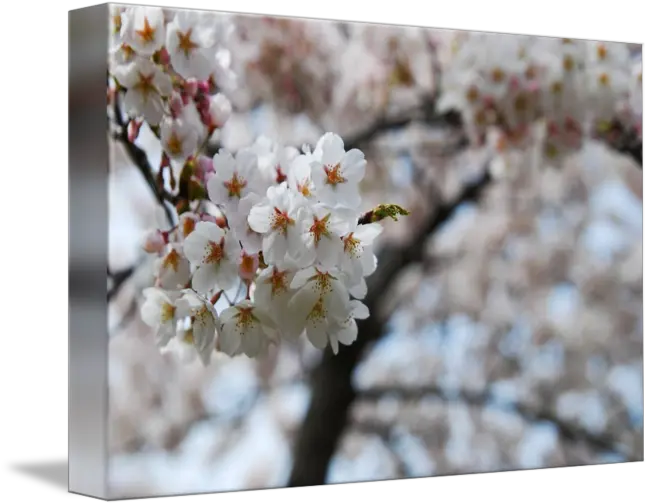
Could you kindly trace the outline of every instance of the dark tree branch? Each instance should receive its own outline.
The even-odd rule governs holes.
[[[520,416],[529,423],[548,422],[556,427],[561,438],[571,442],[582,442],[600,452],[610,452],[617,453],[627,458],[631,458],[630,450],[608,434],[595,434],[584,428],[558,417],[554,412],[520,403],[505,403],[495,400],[495,395],[488,391],[478,392],[463,390],[455,394],[449,393],[445,390],[437,386],[429,385],[430,386],[409,387],[387,386],[358,391],[357,400],[371,401],[378,400],[386,396],[391,396],[407,401],[416,401],[429,396],[435,396],[450,402],[462,402],[472,406],[479,407],[490,405]]]
[[[115,139],[121,142],[133,162],[142,175],[158,203],[163,207],[167,218],[170,225],[174,225],[173,216],[171,211],[165,201],[175,204],[175,197],[158,185],[149,162],[146,152],[129,140],[127,130],[127,124],[124,122],[119,104],[119,98],[115,95],[113,109],[115,122],[120,131],[114,135]]]
[[[633,159],[639,168],[642,169],[643,163],[643,151],[642,138],[638,133],[636,128],[629,128],[618,121],[613,121],[609,126],[607,131],[598,134],[599,139],[603,140],[610,148]]]
[[[352,381],[353,372],[367,347],[385,334],[385,324],[379,316],[380,301],[403,269],[423,258],[423,249],[428,236],[451,218],[457,207],[466,202],[477,202],[492,179],[487,169],[475,182],[468,184],[454,200],[440,205],[426,219],[414,238],[407,244],[386,246],[378,253],[379,267],[375,273],[367,278],[368,293],[364,301],[372,314],[369,318],[357,321],[359,332],[357,340],[350,346],[342,346],[336,356],[326,348],[320,363],[311,375],[311,401],[295,444],[293,466],[288,485],[293,486],[321,485],[325,482],[329,463],[345,427],[349,409],[356,396]]]
[[[131,266],[119,271],[113,272],[108,269],[108,278],[111,279],[111,285],[107,293],[107,299],[109,303],[117,295],[121,288],[124,284],[134,273],[136,266]]]

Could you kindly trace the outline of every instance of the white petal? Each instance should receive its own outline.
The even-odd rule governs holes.
[[[208,239],[204,234],[193,231],[185,240],[183,244],[183,252],[192,264],[201,264],[206,252],[206,250]],[[199,226],[201,222],[197,224]]]
[[[350,300],[351,314],[352,317],[358,319],[365,319],[369,317],[369,310],[367,306],[358,300]]]
[[[341,163],[342,172],[344,177],[351,183],[357,183],[363,179],[365,174],[366,161],[363,152],[357,149],[352,149],[345,154]]]
[[[314,322],[307,322],[307,336],[310,341],[315,347],[319,349],[323,349],[327,346],[328,342],[327,330],[327,324],[321,320],[317,320]]]
[[[345,153],[343,141],[340,136],[333,133],[326,133],[321,139],[322,140],[321,144],[322,156],[321,161],[326,165],[335,165],[341,161]]]
[[[354,297],[357,299],[364,299],[367,293],[367,285],[365,279],[362,278],[360,283],[357,285],[350,288],[349,293]]]
[[[219,289],[227,290],[235,286],[238,275],[238,269],[235,263],[227,261],[222,261],[220,265],[217,269],[216,278],[216,284]]]
[[[201,234],[205,236],[211,241],[218,243],[225,235],[225,231],[221,229],[218,225],[212,222],[207,221],[203,221],[198,223],[195,228],[194,232]]]
[[[235,166],[235,162],[233,156],[227,151],[223,149],[219,149],[221,150],[213,156],[213,165],[216,172],[217,177],[221,180],[227,180],[231,178],[234,172]]]
[[[257,205],[251,208],[248,219],[249,227],[253,230],[259,233],[266,233],[270,230],[271,224],[271,217],[273,210],[269,205]]]
[[[359,225],[354,232],[354,236],[361,241],[364,246],[372,244],[376,238],[380,235],[383,230],[382,226],[376,223],[371,223],[369,224]]]
[[[319,242],[317,248],[317,257],[323,266],[327,267],[331,267],[339,263],[341,255],[343,252],[343,243],[340,238],[333,235],[331,238],[323,237]]]
[[[310,278],[316,276],[316,269],[313,267],[308,267],[308,268],[300,270],[295,274],[290,286],[291,289],[298,289],[304,286]]]
[[[232,327],[236,326],[234,321],[229,325],[225,325],[219,336],[219,347],[222,352],[231,356],[235,356],[240,348],[241,342],[241,334]],[[228,308],[232,310],[236,308]]]
[[[276,232],[272,232],[263,238],[263,255],[269,263],[279,263],[286,256],[288,249],[286,237],[281,234]]]
[[[203,265],[205,266],[198,267],[193,276],[192,283],[193,288],[197,291],[204,294],[215,288],[218,277],[217,268],[212,265]]]
[[[341,343],[345,345],[349,345],[353,343],[356,339],[358,334],[358,328],[356,323],[354,319],[350,319],[349,321],[339,327],[335,332],[336,336]]]
[[[221,178],[217,176],[212,176],[207,183],[207,190],[209,199],[216,205],[221,205],[226,203],[229,199],[229,194]]]

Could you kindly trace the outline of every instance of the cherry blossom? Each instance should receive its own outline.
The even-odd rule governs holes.
[[[222,325],[219,342],[220,350],[232,356],[244,354],[251,358],[263,356],[267,351],[270,343],[276,340],[275,330],[276,326],[266,311],[247,300],[243,300],[239,303],[224,310],[220,317]]]
[[[184,251],[191,264],[196,267],[192,280],[192,287],[200,293],[207,293],[215,288],[226,289],[234,285],[237,274],[236,260],[240,251],[240,245],[233,235],[222,229],[215,223],[202,221],[198,223],[193,231],[184,241]]]
[[[142,320],[148,325],[154,328],[156,332],[157,342],[160,347],[165,346],[176,334],[177,324],[180,318],[177,308],[177,302],[180,296],[179,292],[170,290],[168,291],[154,287],[150,287],[143,291],[144,302],[141,308],[141,312]]]
[[[331,133],[326,133],[319,141],[316,147],[314,155],[319,158],[311,162],[312,178],[316,186],[318,199],[323,203],[332,206],[340,205],[352,208],[358,207],[361,202],[358,184],[364,178],[366,162],[364,154],[358,148],[345,152],[343,141],[338,135]]]

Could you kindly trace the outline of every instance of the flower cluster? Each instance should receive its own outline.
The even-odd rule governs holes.
[[[270,345],[284,339],[294,339],[304,332],[315,347],[323,349],[329,344],[336,354],[340,344],[350,345],[357,337],[356,319],[368,317],[368,308],[360,301],[366,294],[366,277],[375,271],[377,263],[372,245],[383,228],[376,222],[361,223],[359,184],[365,173],[366,159],[359,149],[345,150],[342,138],[332,133],[325,133],[313,151],[305,148],[303,152],[278,146],[264,138],[233,155],[222,148],[212,159],[213,169],[207,181],[208,198],[214,209],[214,214],[183,211],[176,226],[156,229],[146,238],[145,250],[158,254],[155,286],[145,290],[146,300],[142,308],[143,320],[157,330],[159,345],[164,346],[178,334],[178,328],[190,325],[190,341],[206,365],[215,349],[230,355],[263,356]],[[245,293],[243,300],[235,299],[219,313],[216,309],[217,302],[236,290]]]
[[[583,138],[605,128],[615,120],[621,120],[628,128],[638,128],[641,137],[641,61],[635,62],[636,70],[631,73],[631,55],[626,44],[540,37],[478,33],[467,33],[454,38],[453,54],[445,74],[440,108],[460,110],[471,140],[477,144],[484,144],[489,133],[494,129],[499,137],[498,149],[522,145],[536,140],[536,124],[540,122],[544,127],[543,151],[548,160],[556,162],[565,154],[579,149]]]
[[[230,355],[263,356],[271,345],[305,334],[315,347],[339,351],[339,344],[350,345],[357,337],[356,319],[368,317],[368,308],[361,301],[367,293],[366,277],[375,271],[377,263],[373,246],[382,229],[376,221],[406,213],[402,208],[385,204],[361,215],[359,184],[365,175],[366,159],[358,148],[346,151],[342,139],[334,133],[323,134],[314,149],[283,147],[264,137],[234,154],[223,148],[211,156],[204,153],[212,134],[226,122],[233,108],[227,97],[219,91],[234,79],[225,43],[231,27],[209,13],[184,11],[170,13],[154,7],[112,7],[110,71],[114,84],[110,101],[120,115],[119,104],[129,119],[116,138],[133,144],[144,122],[160,140],[163,152],[157,179],[150,173],[147,180],[163,204],[156,227],[146,235],[143,250],[156,256],[154,285],[143,292],[142,319],[156,330],[159,347],[188,346],[208,365],[215,350]],[[162,175],[168,166],[172,167],[168,184]]]
[[[225,95],[214,90],[229,87],[234,79],[230,66],[230,54],[224,45],[233,28],[226,20],[206,12],[186,11],[168,12],[156,7],[122,7],[112,6],[110,70],[118,91],[123,91],[123,109],[133,120],[130,140],[134,141],[144,120],[160,138],[165,155],[165,161],[185,161],[197,151],[200,144],[208,139],[215,130],[223,125],[231,113],[231,104]]]

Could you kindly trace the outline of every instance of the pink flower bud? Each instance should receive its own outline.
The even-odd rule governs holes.
[[[515,91],[517,91],[520,87],[520,81],[518,77],[516,76],[512,76],[509,82],[509,86],[510,90]]]
[[[207,94],[209,93],[210,87],[208,80],[203,80],[205,81],[199,81],[197,84],[197,88],[200,93]]]
[[[166,48],[162,47],[159,52],[159,60],[160,64],[165,65],[171,64],[170,63],[170,56]]]
[[[257,254],[249,255],[243,250],[239,259],[239,268],[238,272],[240,277],[244,280],[249,281],[253,280],[256,274],[256,272],[259,266],[259,259]]]
[[[198,88],[198,81],[194,78],[190,78],[185,81],[184,86],[184,90],[189,97],[193,97],[197,94]]]
[[[205,156],[201,155],[196,158],[197,175],[201,180],[205,180],[207,173],[214,173],[214,170],[212,158]]]
[[[166,244],[165,240],[162,234],[159,230],[155,230],[150,232],[146,235],[144,244],[143,249],[148,253],[161,253],[163,250]]]
[[[173,93],[170,99],[170,108],[171,114],[173,118],[177,118],[181,113],[185,104],[183,99],[181,95],[177,93]]]

